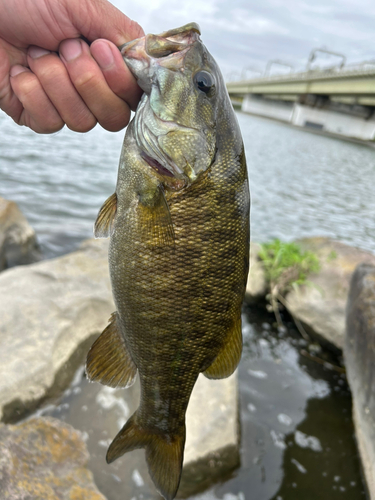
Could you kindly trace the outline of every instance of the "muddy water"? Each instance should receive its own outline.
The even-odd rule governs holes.
[[[241,438],[241,467],[221,484],[213,485],[208,491],[192,496],[190,500],[333,500],[337,499],[352,500],[366,499],[366,495],[361,477],[359,459],[353,436],[354,431],[351,416],[351,397],[344,374],[340,372],[340,361],[319,350],[319,346],[302,339],[291,323],[286,323],[286,328],[277,329],[272,323],[272,316],[260,309],[245,309],[243,315],[244,352],[239,371]],[[111,500],[147,500],[158,499],[144,465],[144,452],[140,450],[128,454],[109,466],[105,463],[105,454],[109,443],[136,407],[137,385],[127,390],[114,390],[85,381],[82,368],[72,385],[59,402],[42,410],[41,414],[54,416],[68,422],[84,433],[91,456],[90,467],[100,490]],[[306,356],[306,352],[325,360],[326,364],[320,364]],[[332,369],[331,365],[336,365],[339,371]]]

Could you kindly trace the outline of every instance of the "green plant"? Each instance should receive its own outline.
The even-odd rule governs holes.
[[[332,250],[329,254],[327,258],[327,261],[330,261],[336,259],[337,257],[338,256],[336,251]]]
[[[279,312],[279,302],[287,307],[285,296],[292,288],[296,288],[301,285],[311,283],[306,279],[309,273],[319,271],[320,267],[318,257],[313,253],[309,251],[304,251],[295,243],[281,242],[278,238],[271,242],[262,244],[258,256],[262,262],[265,272],[265,276],[269,292],[267,298],[270,303],[270,308],[275,314],[278,324],[282,324]]]

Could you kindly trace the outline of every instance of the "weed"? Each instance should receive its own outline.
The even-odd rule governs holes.
[[[279,302],[287,307],[285,296],[292,288],[297,288],[301,285],[306,284],[312,284],[306,279],[309,273],[319,271],[320,267],[318,257],[313,253],[309,251],[304,251],[295,243],[287,243],[276,239],[269,243],[262,244],[258,255],[262,262],[265,272],[266,281],[268,286],[268,293],[267,297],[270,303],[270,308],[275,314],[278,324],[282,324],[279,312]]]

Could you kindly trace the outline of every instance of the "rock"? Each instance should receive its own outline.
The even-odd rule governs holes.
[[[320,261],[321,267],[320,272],[307,276],[312,285],[299,287],[298,291],[294,290],[287,295],[288,308],[292,316],[300,320],[308,332],[318,337],[321,342],[343,350],[345,334],[345,310],[351,277],[357,265],[363,262],[375,264],[375,256],[366,251],[355,248],[329,238],[316,237],[303,239],[298,241],[303,250],[309,250],[317,254]]]
[[[353,397],[353,415],[355,426],[358,446],[371,499],[375,500],[375,394],[374,390],[375,384],[375,264],[361,264],[357,268],[352,278],[346,313],[346,336],[344,350],[347,374]]]
[[[40,260],[41,256],[40,250],[36,238],[35,232],[29,224],[15,202],[6,200],[0,197],[0,272],[4,269],[18,265],[31,263]]]
[[[107,261],[108,242],[104,240],[89,240],[78,251],[59,258],[30,265],[26,267],[17,267],[0,273],[0,417],[3,421],[11,423],[31,411],[44,399],[55,394],[69,383],[78,366],[82,363],[91,344],[104,328],[110,315],[115,309],[112,298]]]
[[[92,474],[86,467],[89,455],[81,434],[70,426],[52,418],[36,418],[17,425],[0,425],[0,499],[5,500],[39,499],[48,500],[106,500],[94,484]]]
[[[264,269],[261,262],[258,258],[258,254],[260,249],[260,245],[256,243],[251,242],[250,247],[250,266],[248,278],[245,295],[245,301],[248,303],[253,303],[258,301],[264,298],[267,292],[267,288]]]
[[[230,377],[222,380],[210,380],[200,374],[188,406],[186,421],[187,435],[184,459],[184,466],[178,496],[182,498],[186,498],[205,489],[213,483],[223,479],[240,465],[239,446],[239,417],[237,372]],[[202,404],[204,404],[204,409],[202,412]]]

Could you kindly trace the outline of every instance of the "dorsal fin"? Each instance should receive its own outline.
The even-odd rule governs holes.
[[[218,355],[208,369],[206,369],[203,373],[208,379],[219,379],[228,377],[233,373],[238,365],[241,358],[242,348],[242,342],[241,319],[240,314],[238,318],[234,323],[232,328],[228,334],[225,342]]]
[[[118,317],[116,312],[111,315],[109,324],[92,346],[87,356],[86,367],[86,373],[89,380],[101,382],[103,384],[114,388],[119,387],[129,387],[134,382],[137,371],[137,367],[134,363],[128,350],[118,325]]]
[[[113,229],[113,224],[116,213],[117,207],[117,196],[114,192],[105,202],[100,209],[94,226],[94,234],[95,238],[105,238],[109,237],[112,233]]]

